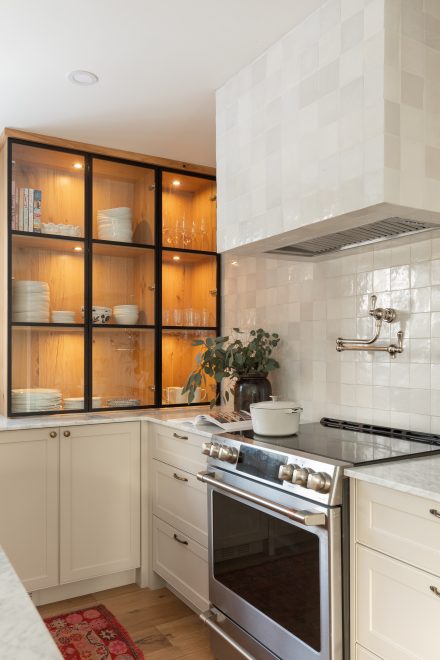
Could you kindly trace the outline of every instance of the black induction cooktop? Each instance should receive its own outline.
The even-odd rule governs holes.
[[[298,451],[355,465],[367,464],[435,453],[440,453],[440,436],[432,434],[372,425],[323,417],[319,423],[308,423],[300,425],[298,434],[285,437],[276,437],[258,436],[252,431],[244,431],[235,433],[221,434],[262,447],[275,448],[290,454]]]

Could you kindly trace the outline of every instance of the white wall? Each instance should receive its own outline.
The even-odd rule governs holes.
[[[223,310],[223,332],[228,334],[233,326],[248,329],[260,327],[281,333],[282,341],[277,354],[283,367],[271,376],[274,393],[302,402],[305,409],[304,419],[317,420],[323,415],[440,433],[440,231],[423,240],[407,242],[402,240],[379,244],[375,248],[361,253],[318,263],[301,263],[266,257],[224,257]],[[372,334],[373,320],[367,316],[368,295],[376,292],[378,299],[377,306],[391,306],[397,308],[398,322],[384,328],[382,341],[395,341],[397,330],[404,330],[404,352],[393,360],[384,353],[351,352],[337,353],[334,346],[337,337],[366,337]]]

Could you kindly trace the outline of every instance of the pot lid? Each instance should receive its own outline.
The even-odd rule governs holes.
[[[289,409],[289,410],[298,408],[296,409],[302,410],[302,407],[298,403],[291,401],[264,401],[250,404],[250,409],[259,409],[276,411]]]

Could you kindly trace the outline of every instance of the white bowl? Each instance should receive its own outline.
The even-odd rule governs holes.
[[[73,311],[69,311],[53,310],[52,313],[52,321],[55,322],[74,323],[75,319],[75,312]]]
[[[110,321],[112,314],[112,308],[103,306],[92,306],[92,322],[96,324],[106,324]],[[84,319],[84,305],[81,308],[81,315]]]
[[[128,314],[121,314],[115,313],[114,316],[116,324],[123,325],[134,325],[138,322],[139,315],[138,313]]]

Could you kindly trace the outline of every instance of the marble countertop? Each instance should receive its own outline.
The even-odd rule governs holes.
[[[209,438],[215,432],[223,431],[217,426],[210,424],[197,425],[197,429],[188,421],[200,414],[209,413],[209,407],[203,406],[191,406],[190,408],[184,407],[151,409],[143,410],[130,410],[107,412],[74,413],[55,415],[33,416],[17,418],[7,418],[0,415],[0,432],[7,431],[66,426],[97,424],[117,422],[148,421],[196,432]]]
[[[440,453],[430,457],[413,458],[361,467],[346,468],[344,472],[346,476],[429,499],[440,503]]]
[[[0,546],[0,660],[62,660],[62,656],[59,651],[50,634],[4,552]]]

